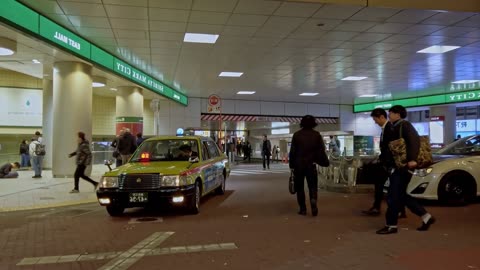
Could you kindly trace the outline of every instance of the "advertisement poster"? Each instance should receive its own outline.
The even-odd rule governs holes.
[[[430,143],[433,144],[443,144],[444,142],[444,122],[442,121],[431,121],[430,123],[429,121],[430,137]]]
[[[412,123],[412,124],[420,136],[425,136],[429,135],[429,123],[427,122],[419,122],[415,123]]]
[[[2,97],[0,100],[0,126],[32,127],[42,127],[42,110],[43,94],[42,90],[17,88],[10,88],[0,87],[0,94]]]

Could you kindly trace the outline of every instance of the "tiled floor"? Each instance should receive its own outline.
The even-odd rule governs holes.
[[[19,171],[19,178],[9,179],[0,179],[0,212],[22,210],[42,208],[78,204],[97,201],[92,185],[80,179],[80,193],[70,194],[69,192],[73,187],[73,178],[52,178],[52,172],[48,170],[42,172],[42,178],[36,179],[32,179],[33,171],[30,170],[26,171]],[[103,165],[93,165],[91,178],[98,181],[102,174],[108,169]]]

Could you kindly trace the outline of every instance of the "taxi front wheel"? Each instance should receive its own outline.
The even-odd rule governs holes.
[[[188,212],[191,214],[197,214],[199,213],[200,199],[201,195],[199,182],[196,182],[195,185],[195,189],[194,193],[191,197],[189,201]]]

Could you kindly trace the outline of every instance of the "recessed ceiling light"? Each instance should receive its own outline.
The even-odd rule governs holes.
[[[460,81],[455,81],[451,83],[453,84],[466,84],[480,82],[480,80],[458,80]]]
[[[425,48],[419,51],[417,51],[417,53],[421,53],[436,54],[446,53],[446,52],[454,50],[460,48],[460,46],[449,46],[436,45]]]
[[[100,87],[104,87],[105,86],[107,82],[106,78],[97,76],[92,76],[92,87],[96,88]]]
[[[35,64],[39,64],[42,62],[38,61],[40,60],[34,59],[31,61]]]
[[[340,80],[347,81],[358,81],[363,80],[368,78],[369,77],[355,76],[350,76],[346,77]]]
[[[242,95],[251,95],[257,93],[254,91],[238,91],[237,94]]]
[[[219,36],[219,35],[206,34],[192,33],[185,33],[184,40],[184,42],[195,43],[203,43],[214,44],[217,40]]]
[[[7,56],[12,55],[15,53],[16,49],[16,41],[11,40],[6,38],[0,37],[0,56]]]
[[[110,88],[111,91],[117,91],[117,89],[115,88]]]
[[[222,72],[217,76],[222,77],[239,77],[243,75],[243,72]]]
[[[306,93],[301,93],[300,96],[315,96],[319,94],[320,93],[314,93],[304,92]]]
[[[379,95],[373,94],[367,94],[359,96],[360,97],[376,97]]]

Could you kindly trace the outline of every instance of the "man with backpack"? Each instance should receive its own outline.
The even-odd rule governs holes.
[[[29,151],[31,158],[31,162],[34,172],[34,176],[31,178],[41,178],[42,166],[43,156],[44,158],[45,152],[45,145],[44,145],[39,142],[37,137],[33,137],[29,146]]]

